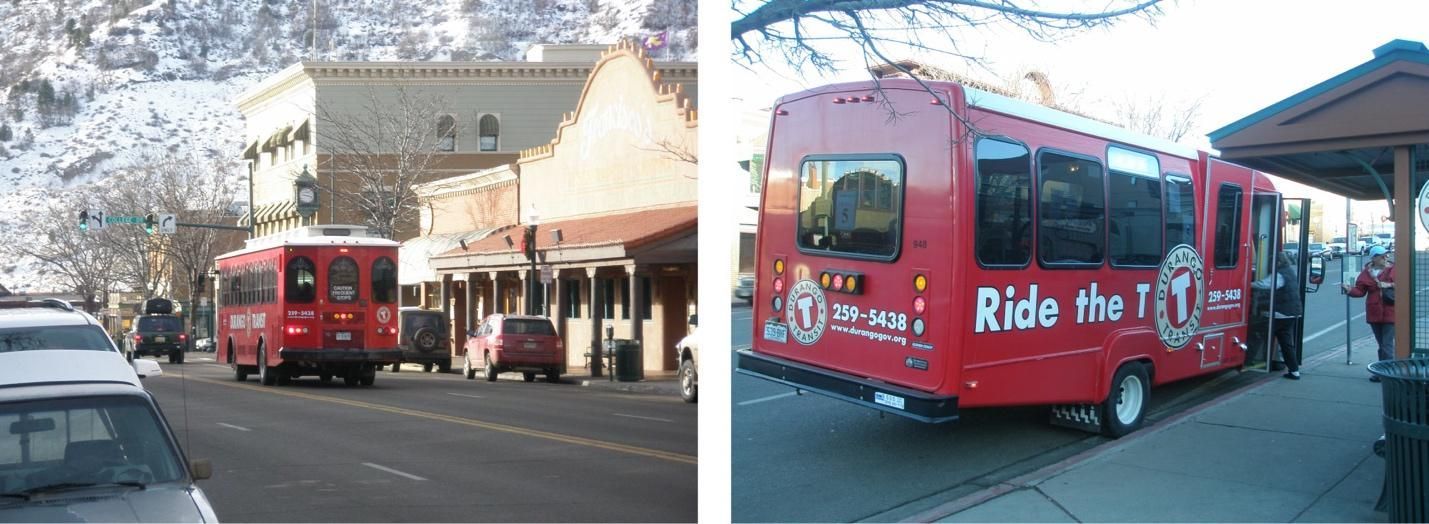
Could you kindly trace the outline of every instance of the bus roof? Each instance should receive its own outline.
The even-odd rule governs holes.
[[[351,246],[398,247],[399,243],[389,239],[369,236],[365,226],[345,225],[323,225],[321,226],[306,226],[280,232],[262,237],[246,240],[246,246],[242,249],[220,255],[215,259],[220,260],[279,247],[294,246]]]
[[[968,105],[990,111],[1026,119],[1146,149],[1193,160],[1198,158],[1198,151],[1193,147],[1159,138],[1141,134],[1109,124],[1067,113],[1040,105],[969,87],[963,86]]]

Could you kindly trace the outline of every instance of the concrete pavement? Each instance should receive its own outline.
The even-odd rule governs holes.
[[[1346,365],[1344,349],[1325,352],[1305,362],[1300,381],[1286,380],[1277,372],[1202,406],[1023,476],[1014,478],[903,519],[914,522],[1086,522],[1090,521],[1303,522],[1386,522],[1387,514],[1374,511],[1383,480],[1385,461],[1372,453],[1373,442],[1383,433],[1380,385],[1369,381],[1365,366],[1375,358],[1373,337],[1356,340],[1352,345],[1352,365]]]

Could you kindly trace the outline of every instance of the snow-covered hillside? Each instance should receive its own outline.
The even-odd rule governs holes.
[[[24,215],[63,191],[83,195],[88,187],[142,154],[171,153],[226,160],[233,180],[239,178],[243,122],[231,102],[237,94],[297,60],[313,60],[312,37],[316,25],[318,60],[520,60],[526,48],[535,43],[608,43],[666,32],[671,44],[654,55],[660,59],[695,60],[695,0],[441,0],[426,2],[395,0],[0,0],[0,246],[27,240],[19,226]],[[0,262],[0,283],[13,290],[62,288],[61,283],[48,280],[21,259]]]

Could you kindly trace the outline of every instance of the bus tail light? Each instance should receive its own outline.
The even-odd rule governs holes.
[[[305,326],[289,325],[285,330],[288,335],[301,335],[309,333],[309,328]]]
[[[773,268],[776,275],[782,275],[784,271],[785,265],[783,259],[775,259],[774,262]]]
[[[924,320],[920,317],[915,317],[912,322],[912,326],[913,334],[918,337],[923,336],[926,328]]]
[[[830,287],[831,275],[827,272],[823,272],[820,276],[820,286],[826,289]]]
[[[925,298],[921,296],[916,296],[913,301],[913,310],[916,315],[922,315],[926,310],[926,302]]]
[[[777,295],[782,294],[783,290],[783,279],[780,277],[776,277],[773,282],[774,293]]]
[[[820,275],[819,282],[822,288],[832,291],[858,295],[864,293],[859,284],[866,285],[866,282],[862,282],[863,275],[858,273],[845,273],[833,271],[823,271]]]
[[[844,276],[842,275],[835,274],[832,279],[832,288],[840,291],[843,287],[844,281]]]
[[[850,293],[855,293],[857,290],[857,285],[859,278],[855,275],[850,275],[844,278],[844,286],[842,286],[844,291]]]
[[[915,291],[919,293],[923,293],[927,288],[928,281],[926,277],[922,274],[917,274],[914,279],[914,285]]]
[[[772,300],[772,304],[773,310],[777,313],[782,310],[783,301],[780,296],[775,296]]]

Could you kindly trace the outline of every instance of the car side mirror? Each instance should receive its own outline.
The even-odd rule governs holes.
[[[1311,257],[1308,272],[1308,281],[1310,285],[1307,288],[1307,292],[1318,292],[1319,286],[1323,283],[1325,273],[1324,258],[1318,255]]]
[[[136,358],[131,362],[136,373],[141,379],[145,378],[163,376],[162,369],[157,361],[148,359],[140,359]]]
[[[693,314],[695,315],[690,315],[688,321],[689,325],[696,326],[698,325],[697,316],[697,314]]]
[[[468,330],[466,335],[470,338],[475,338],[477,335],[477,331],[475,330]]]
[[[203,480],[211,478],[212,474],[212,468],[211,461],[207,459],[196,459],[190,462],[190,473],[194,480]]]

